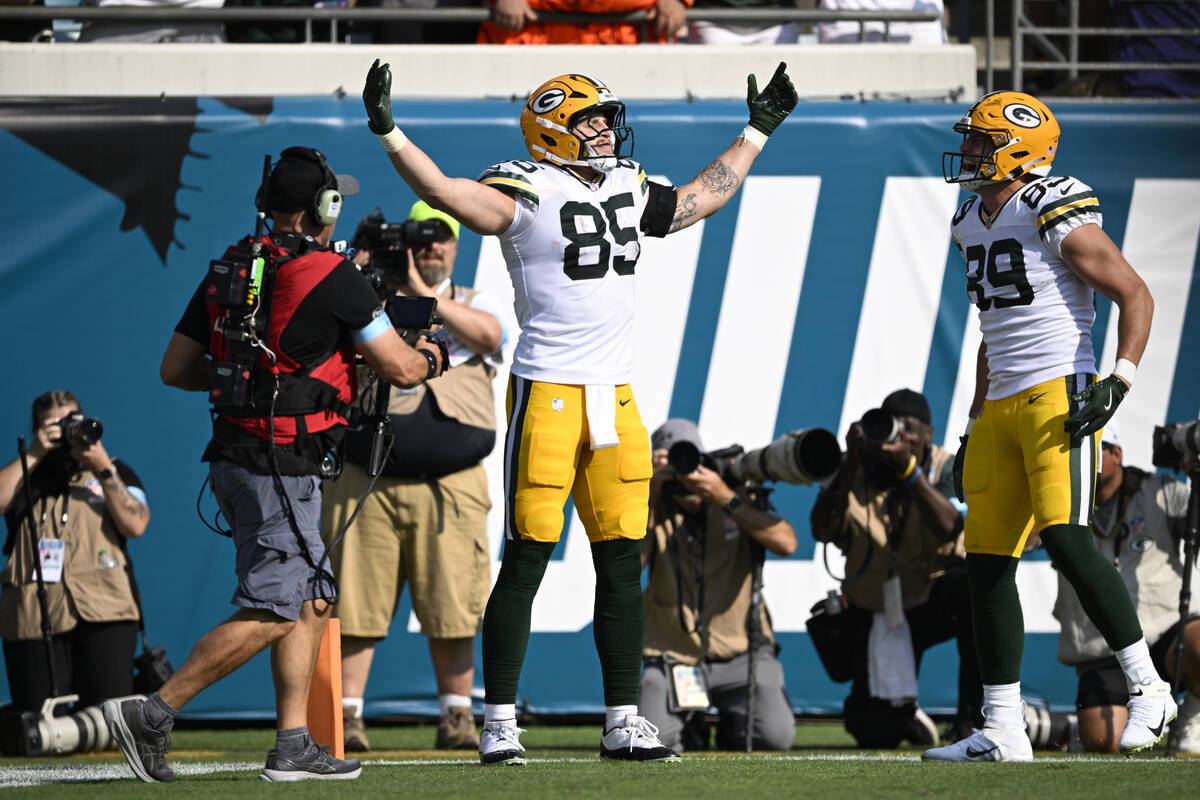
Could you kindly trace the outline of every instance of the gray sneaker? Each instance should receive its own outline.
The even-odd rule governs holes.
[[[142,711],[145,699],[141,697],[111,699],[101,705],[112,738],[118,743],[135,775],[144,782],[174,782],[177,776],[166,764],[165,755],[171,748],[170,734],[161,732],[150,727],[145,723]]]
[[[259,776],[263,780],[273,782],[289,782],[314,779],[321,780],[350,780],[359,778],[362,771],[361,762],[357,759],[337,759],[330,754],[327,747],[318,745],[310,738],[305,749],[297,754],[285,754],[273,749],[268,755],[265,767]]]

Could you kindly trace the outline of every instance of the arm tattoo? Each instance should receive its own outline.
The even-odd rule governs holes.
[[[736,172],[718,159],[705,168],[697,178],[705,189],[716,195],[730,194],[738,188],[740,180]]]
[[[141,518],[147,516],[148,512],[146,505],[139,500],[133,495],[120,477],[114,472],[112,479],[116,485],[117,493],[117,498],[126,512],[136,517]]]
[[[678,202],[675,214],[668,232],[674,232],[680,230],[684,225],[686,221],[697,215],[698,211],[698,207],[695,193],[690,193]]]

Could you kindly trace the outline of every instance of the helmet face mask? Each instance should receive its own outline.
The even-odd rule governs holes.
[[[520,121],[523,136],[531,156],[536,161],[546,161],[565,166],[587,166],[599,172],[608,172],[615,168],[618,160],[630,157],[633,149],[633,130],[624,124],[625,106],[605,85],[585,76],[573,74],[559,76],[548,81],[533,92],[523,108]],[[595,116],[603,116],[608,126],[606,130],[598,130],[589,123]],[[611,145],[611,152],[597,152],[597,146]],[[627,152],[623,146],[627,141],[630,145]]]
[[[994,186],[1024,175],[1046,176],[1056,155],[1060,128],[1049,108],[1032,96],[1018,92],[1000,91],[985,96],[973,104],[953,128],[965,137],[958,152],[943,152],[943,171],[946,182],[959,184],[969,191],[977,191],[990,185]],[[973,141],[980,146],[970,146]]]

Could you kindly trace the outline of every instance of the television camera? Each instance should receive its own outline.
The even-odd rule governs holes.
[[[401,282],[407,278],[408,270],[407,251],[441,240],[443,234],[442,223],[435,219],[421,220],[410,220],[400,223],[387,223],[382,209],[377,207],[361,220],[349,244],[353,249],[370,251],[370,265],[363,271],[374,281],[386,279]]]

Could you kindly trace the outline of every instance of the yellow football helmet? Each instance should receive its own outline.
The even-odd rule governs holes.
[[[997,184],[1028,174],[1042,176],[1048,175],[1057,150],[1060,128],[1054,116],[1046,105],[1031,95],[1013,91],[997,91],[984,96],[975,102],[954,126],[954,130],[963,134],[965,140],[973,134],[985,134],[991,141],[993,150],[978,157],[960,152],[944,152],[943,157],[943,171],[946,182],[962,184],[967,191],[977,191],[984,186]]]
[[[631,157],[633,145],[633,130],[624,125],[625,106],[606,86],[591,78],[576,73],[556,77],[544,83],[533,92],[522,110],[520,124],[528,150],[535,161],[545,160],[560,165],[588,166],[601,172],[608,172],[615,168],[617,160]],[[612,135],[613,153],[601,155],[594,152],[590,142],[605,132],[584,139],[572,131],[584,117],[598,109],[606,118]],[[625,142],[629,142],[629,152],[621,150]]]

